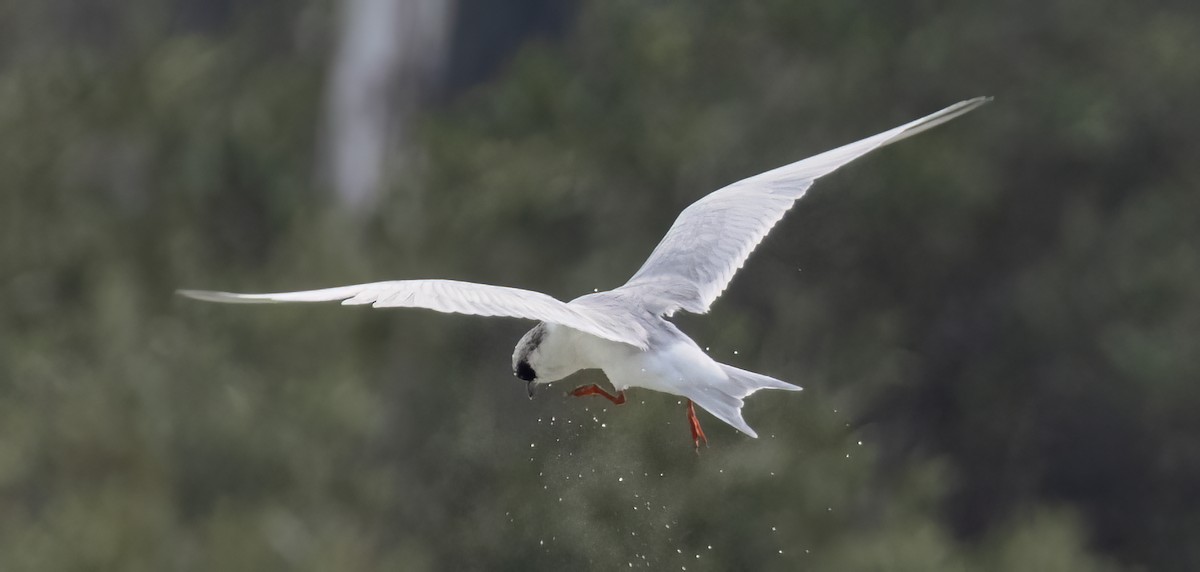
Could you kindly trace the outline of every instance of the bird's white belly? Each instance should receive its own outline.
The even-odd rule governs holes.
[[[724,379],[724,374],[717,363],[695,345],[682,340],[669,346],[642,351],[627,345],[598,340],[602,343],[591,344],[586,350],[594,366],[603,370],[615,389],[619,391],[636,387],[682,396],[684,387],[708,384],[712,379]]]

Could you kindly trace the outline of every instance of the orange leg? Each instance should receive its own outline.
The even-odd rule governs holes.
[[[695,413],[693,402],[689,399],[687,405],[687,415],[695,448],[698,454],[700,442],[703,441],[706,447],[708,444],[707,439],[701,427],[698,419]]]
[[[581,386],[570,392],[569,395],[579,397],[593,395],[597,395],[605,398],[617,405],[625,404],[626,399],[623,391],[618,391],[615,396],[609,393],[597,385],[593,384],[591,385]]]

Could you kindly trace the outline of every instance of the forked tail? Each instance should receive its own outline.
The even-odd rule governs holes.
[[[741,413],[744,398],[761,389],[773,389],[793,391],[801,391],[801,387],[759,374],[723,364],[719,364],[726,378],[722,380],[716,380],[705,386],[692,389],[687,397],[718,418],[751,437],[757,437],[756,433],[744,420]]]

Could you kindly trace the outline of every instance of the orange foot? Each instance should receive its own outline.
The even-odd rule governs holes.
[[[609,393],[597,385],[593,384],[591,385],[581,386],[570,392],[569,395],[577,397],[596,395],[606,398],[616,405],[620,405],[625,403],[626,399],[623,391],[618,391],[615,396]]]
[[[701,427],[698,419],[695,413],[693,402],[689,398],[687,405],[687,414],[695,449],[698,455],[701,440],[707,446],[708,444],[707,439]]]

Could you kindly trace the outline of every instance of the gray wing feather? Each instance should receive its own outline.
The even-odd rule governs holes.
[[[344,305],[371,305],[376,308],[406,307],[423,308],[446,313],[522,318],[558,324],[603,338],[645,349],[647,342],[644,330],[624,325],[619,318],[589,307],[568,304],[542,293],[520,289],[450,280],[431,279],[390,281],[296,292],[252,294],[191,290],[180,290],[179,294],[198,300],[226,303],[272,303],[340,301]]]
[[[980,97],[958,103],[928,116],[851,144],[736,182],[704,197],[684,210],[643,265],[625,285],[617,289],[638,296],[647,310],[668,315],[679,309],[695,313],[705,313],[755,248],[798,199],[802,197],[816,179],[877,148],[909,137],[964,114],[992,99]]]

